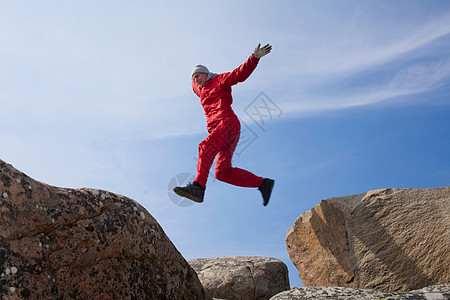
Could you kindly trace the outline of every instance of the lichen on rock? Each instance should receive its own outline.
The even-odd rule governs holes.
[[[0,160],[0,246],[0,294],[3,299],[82,299],[209,299],[194,271],[172,243],[156,220],[140,205],[135,201],[123,196],[100,190],[59,188],[38,182]]]
[[[297,267],[304,286],[340,286],[395,291],[405,291],[422,288],[430,285],[450,282],[450,187],[425,189],[384,189],[371,191],[357,195],[324,200],[309,211],[301,215],[287,233],[286,244],[291,259]]]

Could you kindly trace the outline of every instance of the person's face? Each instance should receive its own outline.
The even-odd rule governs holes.
[[[204,83],[206,82],[208,74],[204,73],[195,73],[192,77],[193,79],[198,85],[203,86]]]

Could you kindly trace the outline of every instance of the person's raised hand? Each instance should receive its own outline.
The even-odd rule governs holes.
[[[264,46],[261,49],[261,44],[258,44],[258,45],[255,49],[253,53],[253,54],[256,58],[260,58],[270,53],[271,49],[272,51],[272,46],[268,44]]]

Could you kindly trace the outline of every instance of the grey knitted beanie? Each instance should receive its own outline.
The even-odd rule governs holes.
[[[191,76],[191,77],[196,73],[204,73],[209,74],[209,71],[207,67],[202,65],[196,65],[192,71]]]

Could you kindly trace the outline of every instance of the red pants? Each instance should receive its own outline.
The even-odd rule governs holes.
[[[245,170],[238,168],[232,167],[232,159],[233,153],[238,143],[240,136],[240,123],[237,117],[231,117],[223,120],[217,126],[208,136],[208,137],[199,144],[199,155],[197,167],[197,176],[194,181],[198,182],[201,186],[206,187],[207,178],[214,159],[217,155],[215,174],[216,179],[234,185],[244,187],[258,187],[262,184],[263,178]]]

